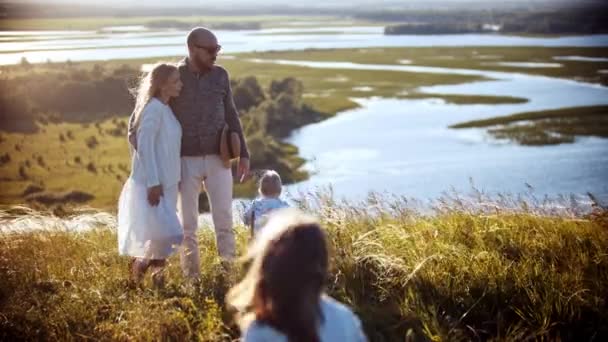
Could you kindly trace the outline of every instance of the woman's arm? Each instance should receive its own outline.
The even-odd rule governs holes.
[[[158,166],[155,153],[156,146],[156,140],[161,124],[161,113],[155,107],[148,104],[142,112],[136,136],[137,138],[137,157],[140,161],[145,173],[146,185],[149,188],[160,185]]]

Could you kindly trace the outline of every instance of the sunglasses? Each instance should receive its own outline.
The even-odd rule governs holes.
[[[194,44],[195,47],[204,50],[210,54],[217,54],[221,49],[221,45],[219,45],[219,44],[213,47]]]

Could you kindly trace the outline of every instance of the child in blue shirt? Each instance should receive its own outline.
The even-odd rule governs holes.
[[[282,190],[282,182],[278,172],[271,170],[269,170],[264,172],[259,181],[259,197],[252,202],[249,208],[247,208],[243,216],[243,220],[245,224],[251,227],[252,235],[255,236],[264,225],[266,222],[271,212],[277,209],[284,208],[289,206],[286,202],[280,199],[280,197]]]

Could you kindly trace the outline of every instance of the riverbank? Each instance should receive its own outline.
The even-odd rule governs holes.
[[[517,78],[522,74],[566,79],[589,83],[608,84],[608,48],[509,48],[495,47],[453,48],[404,48],[310,50],[306,57],[306,61],[301,61],[296,53],[288,51],[258,54],[260,60],[279,64],[303,66],[308,64],[312,67],[324,70],[331,69],[333,64],[348,71],[349,63],[336,63],[347,58],[352,64],[351,69],[360,71],[379,72],[393,69],[404,73],[403,80],[411,80],[406,67],[419,68],[421,72],[451,72],[472,77],[476,71],[488,72],[485,79],[510,77]],[[551,110],[517,114],[469,123],[451,125],[450,128],[467,128],[512,123],[509,127],[492,128],[488,131],[494,138],[507,139],[525,145],[545,145],[574,142],[575,136],[591,136],[606,137],[608,115],[602,107],[567,109],[563,112]],[[443,94],[439,91],[432,91],[433,95],[448,103],[459,104],[514,104],[527,102],[528,98],[509,96],[498,96],[462,94]],[[429,98],[430,94],[425,94],[424,89],[430,89],[421,87],[413,89],[404,89],[400,92],[394,91],[392,97],[402,99]],[[370,83],[353,89],[365,89],[371,96],[391,97]],[[512,121],[534,120],[530,125],[516,124]],[[361,93],[350,93],[350,97],[363,97]],[[253,57],[253,54],[243,54],[244,57]],[[426,67],[436,68],[432,70]]]

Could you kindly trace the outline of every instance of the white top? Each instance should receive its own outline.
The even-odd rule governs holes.
[[[254,233],[256,233],[263,227],[267,220],[269,215],[272,211],[277,209],[289,207],[289,204],[279,198],[271,197],[263,197],[256,199],[252,202],[251,206],[247,209],[243,215],[243,220],[246,225],[251,226],[252,213],[253,215]]]
[[[323,296],[321,300],[321,308],[324,319],[318,330],[320,341],[325,342],[363,342],[367,340],[361,328],[360,322],[356,315],[346,306],[327,296]],[[287,337],[270,326],[254,321],[243,333],[243,342],[266,342],[270,341],[277,342],[288,342]]]
[[[149,187],[161,185],[166,189],[180,182],[181,172],[181,165],[180,156],[182,131],[181,126],[168,105],[156,98],[152,98],[142,111],[136,133],[137,143],[137,150],[133,153],[131,177],[138,183],[143,184]]]

